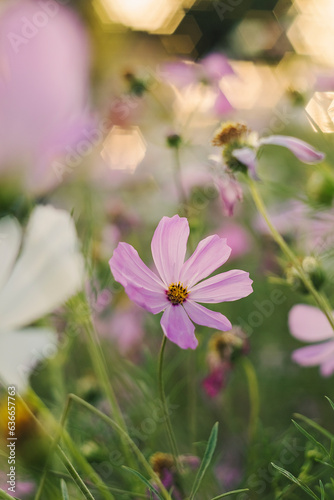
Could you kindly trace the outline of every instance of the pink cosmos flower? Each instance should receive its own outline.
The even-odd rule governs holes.
[[[334,333],[324,313],[316,307],[300,304],[293,307],[289,314],[289,327],[292,335],[299,340],[310,342],[321,342],[310,346],[303,347],[294,351],[291,357],[294,361],[302,366],[315,366],[319,365],[321,374],[325,377],[330,376],[334,371]]]
[[[252,281],[249,277],[249,273],[239,270],[231,270],[202,281],[226,262],[231,252],[225,240],[216,235],[210,236],[200,242],[192,256],[184,262],[189,231],[188,219],[176,215],[172,218],[163,217],[159,223],[152,238],[151,247],[153,259],[159,275],[151,271],[143,262],[134,248],[129,244],[120,242],[109,262],[114,278],[123,285],[130,299],[151,313],[156,314],[164,311],[161,321],[161,326],[166,337],[183,349],[196,349],[198,342],[194,333],[195,328],[192,322],[224,331],[230,330],[232,326],[229,320],[219,312],[212,311],[197,303],[217,303],[236,300],[249,295],[252,291]]]

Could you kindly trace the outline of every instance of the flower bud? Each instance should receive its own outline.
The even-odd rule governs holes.
[[[316,290],[319,290],[323,284],[325,280],[325,273],[322,267],[320,262],[314,256],[308,256],[301,259],[301,265],[304,271],[308,278],[312,283]],[[299,272],[294,266],[290,266],[286,271],[286,278],[289,285],[295,290],[305,294],[309,293],[308,290],[302,280]]]

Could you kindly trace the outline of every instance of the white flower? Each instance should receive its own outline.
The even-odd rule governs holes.
[[[16,385],[21,392],[26,388],[29,374],[39,360],[50,355],[56,349],[57,341],[56,333],[52,329],[27,326],[57,308],[81,288],[83,279],[83,259],[78,250],[78,244],[75,227],[73,221],[67,212],[48,206],[39,206],[32,212],[18,259],[16,260],[21,246],[22,232],[17,220],[9,216],[0,220],[0,379],[11,385]]]

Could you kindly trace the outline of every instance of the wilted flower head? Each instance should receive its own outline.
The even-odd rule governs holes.
[[[212,143],[215,146],[222,147],[222,151],[223,159],[228,169],[232,172],[240,171],[245,173],[249,173],[251,177],[257,179],[257,153],[260,147],[266,145],[276,145],[284,147],[290,150],[300,161],[311,164],[318,163],[324,159],[324,154],[316,150],[307,143],[299,139],[292,137],[279,135],[275,135],[262,138],[259,138],[257,134],[249,130],[246,125],[240,123],[228,122],[222,124],[215,133]]]
[[[232,270],[203,280],[226,262],[231,252],[225,240],[216,235],[210,236],[200,242],[192,256],[185,261],[186,249],[189,232],[189,225],[187,219],[176,215],[171,218],[163,216],[153,236],[151,246],[152,254],[158,275],[151,271],[143,262],[134,248],[126,243],[119,243],[109,263],[115,279],[123,285],[130,299],[153,314],[164,311],[161,321],[162,329],[167,338],[183,349],[196,349],[198,342],[194,334],[194,323],[225,331],[230,330],[232,326],[228,319],[219,312],[212,311],[197,303],[217,303],[236,300],[249,295],[252,291],[252,281],[249,277],[249,273],[239,270]]]
[[[316,307],[300,304],[293,307],[289,314],[289,326],[291,334],[299,340],[315,343],[314,345],[300,348],[294,351],[291,358],[297,363],[303,366],[320,366],[320,372],[324,377],[328,377],[334,373],[334,332],[324,313]]]
[[[67,212],[48,206],[38,206],[31,214],[22,247],[17,259],[21,244],[22,231],[16,219],[8,216],[0,220],[0,260],[2,264],[0,270],[0,379],[17,386],[21,390],[25,389],[29,373],[39,360],[54,352],[57,341],[55,333],[49,328],[27,326],[57,308],[81,288],[83,273],[83,260],[78,248],[78,242],[73,221]]]
[[[209,397],[216,397],[222,389],[226,386],[227,380],[230,373],[233,368],[233,364],[239,356],[247,354],[249,350],[249,344],[247,338],[247,336],[240,327],[236,326],[227,332],[216,332],[211,338],[209,342],[208,349],[207,362],[209,366],[210,373],[203,381],[203,387]]]
[[[184,497],[179,479],[179,474],[175,466],[175,461],[173,456],[166,453],[158,452],[150,457],[150,462],[153,470],[159,477],[163,485],[167,490],[172,491],[172,500],[182,500]],[[198,457],[190,455],[183,455],[178,457],[178,462],[185,468],[195,470],[199,467],[200,461]]]

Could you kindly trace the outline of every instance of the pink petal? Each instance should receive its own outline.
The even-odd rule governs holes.
[[[169,305],[165,311],[161,319],[161,325],[164,333],[168,339],[183,349],[189,349],[187,348],[196,349],[198,342],[194,334],[195,328],[184,309],[181,305]]]
[[[224,55],[217,53],[212,53],[205,57],[201,62],[201,63],[207,74],[210,80],[214,81],[218,81],[224,76],[230,74],[235,74],[227,59]]]
[[[243,200],[243,194],[241,186],[235,179],[229,177],[224,179],[218,178],[216,180],[216,184],[220,194],[223,205],[223,210],[225,215],[230,217],[233,215],[235,206],[238,202]]]
[[[292,359],[297,363],[303,366],[315,366],[323,363],[332,358],[334,354],[334,341],[331,341],[323,343],[305,347],[295,350],[292,354]]]
[[[184,264],[181,270],[180,277],[180,281],[189,288],[199,281],[208,276],[227,261],[231,252],[231,248],[226,243],[226,239],[221,238],[217,235],[213,235],[201,240],[196,249],[192,255]]]
[[[331,338],[334,334],[332,328],[323,312],[319,309],[315,307],[307,305],[299,304],[292,308],[289,314],[289,326],[291,334],[296,338],[303,341],[312,342],[317,342]]]
[[[174,282],[178,282],[180,278],[180,271],[184,261],[189,233],[189,225],[186,218],[181,218],[177,215],[171,218],[167,217],[162,218],[157,227],[153,236],[151,244],[152,255],[157,269],[162,279],[167,286]]]
[[[253,281],[249,277],[249,273],[239,270],[233,270],[219,274],[200,283],[193,287],[190,291],[189,298],[193,301],[207,303],[217,303],[225,301],[233,301],[247,296],[253,291],[251,285]]]
[[[239,162],[247,166],[248,169],[250,174],[254,179],[258,179],[257,172],[256,174],[257,159],[256,152],[253,148],[243,147],[245,148],[235,149],[232,154]]]
[[[324,153],[315,150],[312,146],[305,142],[301,140],[294,137],[284,136],[278,135],[275,135],[264,138],[262,138],[259,142],[260,145],[264,145],[269,144],[281,146],[285,147],[291,151],[297,158],[303,162],[312,164],[313,163],[317,163],[323,160],[325,157]]]
[[[232,329],[232,326],[230,322],[225,316],[218,312],[210,310],[200,305],[195,302],[187,300],[184,304],[184,307],[187,313],[190,318],[194,323],[223,331],[228,331]]]
[[[148,290],[142,287],[137,287],[129,284],[125,286],[125,290],[130,299],[138,305],[142,307],[151,313],[156,314],[164,310],[170,303],[167,298],[165,290],[154,291]]]
[[[120,242],[114,252],[112,257],[109,262],[110,268],[114,276],[115,280],[122,284],[125,288],[128,284],[135,287],[141,288],[158,293],[165,289],[162,282],[159,279],[144,263],[140,258],[137,251],[130,245],[124,242]]]
[[[233,110],[232,106],[224,94],[219,90],[218,89],[218,93],[214,106],[214,108],[217,114],[225,114]]]
[[[322,363],[320,369],[321,375],[325,377],[328,377],[334,373],[334,354],[331,358]]]

